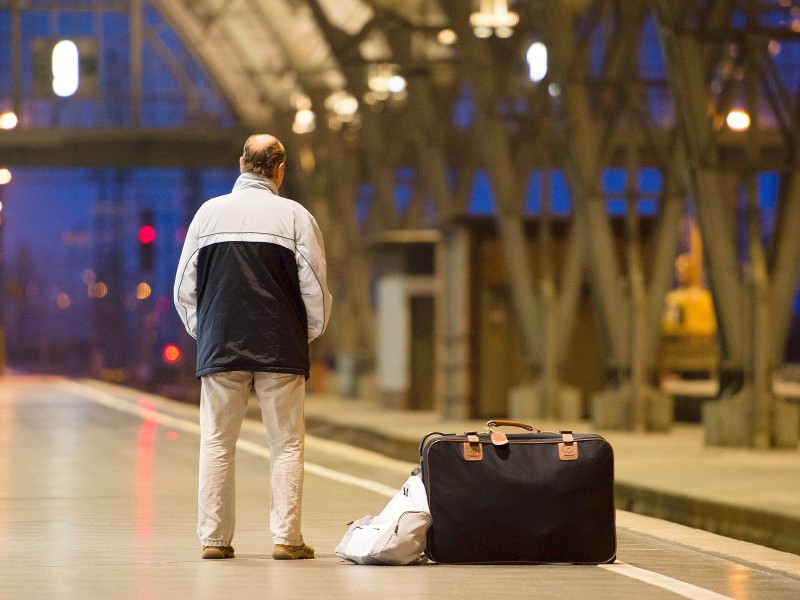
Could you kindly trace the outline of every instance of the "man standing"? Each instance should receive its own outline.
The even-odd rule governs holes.
[[[201,380],[200,425],[201,429],[198,510],[198,531],[205,559],[234,558],[232,543],[235,523],[235,449],[252,387],[256,393],[268,438],[271,474],[270,523],[274,546],[272,556],[276,559],[313,559],[314,549],[304,543],[301,531],[301,513],[303,482],[305,380],[309,377],[309,343],[326,329],[333,301],[326,284],[326,264],[322,235],[313,216],[299,204],[277,195],[284,176],[286,152],[280,141],[268,134],[250,135],[239,160],[241,173],[230,193],[203,203],[189,226],[178,268],[174,290],[174,304],[189,334],[197,339],[197,375]]]

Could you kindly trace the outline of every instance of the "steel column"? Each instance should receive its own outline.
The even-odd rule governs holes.
[[[568,73],[573,62],[574,48],[574,35],[567,21],[564,7],[549,0],[537,0],[531,4],[531,15],[541,26],[541,31],[548,48],[552,80],[559,84],[564,108],[562,113],[567,171],[574,198],[576,213],[581,212],[586,223],[587,247],[590,264],[590,275],[601,318],[601,330],[607,354],[607,368],[615,370],[624,365],[626,350],[619,335],[621,324],[619,312],[619,268],[604,199],[598,187],[599,175],[599,134],[591,116],[593,112],[585,89],[580,83],[570,80]]]
[[[655,235],[648,262],[652,267],[647,297],[646,318],[646,341],[643,348],[645,365],[649,369],[653,369],[660,335],[661,319],[665,297],[672,283],[675,259],[677,254],[679,225],[684,212],[685,200],[684,186],[678,181],[683,179],[682,164],[677,164],[664,172],[665,177],[664,192],[660,202],[660,209],[655,229]],[[684,155],[676,148],[674,152],[675,163],[682,161]]]
[[[528,263],[527,243],[523,223],[522,196],[519,183],[519,174],[515,172],[510,148],[503,122],[496,113],[494,93],[496,86],[493,64],[488,53],[482,48],[469,27],[469,5],[460,0],[449,0],[444,3],[452,25],[459,36],[467,75],[473,85],[476,101],[478,147],[486,148],[486,160],[496,202],[497,222],[499,234],[508,272],[512,300],[523,344],[523,359],[529,379],[534,375],[540,352],[533,282],[531,267]]]
[[[743,340],[737,334],[741,329],[742,324],[738,303],[742,295],[742,287],[738,277],[738,266],[731,215],[725,204],[718,172],[719,156],[707,117],[704,72],[697,66],[704,64],[698,42],[688,35],[679,34],[672,0],[650,0],[655,17],[660,41],[665,60],[669,88],[676,108],[679,135],[684,147],[689,186],[696,200],[699,223],[704,243],[706,261],[709,266],[708,275],[717,311],[724,369],[734,371],[741,370],[744,360]]]
[[[22,81],[22,41],[20,0],[11,0],[10,24],[11,50],[11,79],[12,109],[18,118],[22,119],[23,88]]]
[[[771,358],[774,365],[783,364],[798,284],[798,273],[800,273],[800,236],[797,232],[797,227],[800,222],[800,103],[798,103],[793,129],[794,135],[794,146],[791,154],[794,158],[792,169],[786,176],[787,183],[784,194],[780,197],[773,240],[772,289],[770,308],[771,321],[770,350]]]
[[[142,91],[142,47],[143,37],[142,4],[141,0],[130,0],[129,14],[130,28],[130,73],[131,107],[132,124],[135,128],[141,125]]]

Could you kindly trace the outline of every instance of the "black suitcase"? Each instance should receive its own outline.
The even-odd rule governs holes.
[[[596,434],[542,433],[525,424],[509,421],[488,421],[486,433],[469,432],[462,435],[431,433],[420,442],[420,464],[432,515],[432,524],[427,535],[426,556],[439,563],[546,563],[597,564],[614,562],[616,553],[615,511],[613,493],[613,450],[606,440]],[[490,428],[504,425],[523,427],[531,432],[505,434]]]

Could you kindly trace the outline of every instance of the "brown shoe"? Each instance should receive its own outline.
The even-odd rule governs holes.
[[[314,549],[306,544],[304,543],[298,546],[294,546],[279,544],[275,544],[273,549],[272,558],[278,560],[314,559]]]
[[[206,546],[203,548],[202,559],[227,559],[234,558],[234,548],[231,546]]]

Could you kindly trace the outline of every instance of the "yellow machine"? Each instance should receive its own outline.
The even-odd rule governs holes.
[[[696,376],[704,372],[709,378],[716,369],[718,357],[717,326],[711,293],[702,286],[702,250],[699,235],[695,224],[688,219],[685,225],[688,250],[678,256],[675,262],[678,287],[666,294],[664,308],[661,318],[661,341],[658,363],[662,375],[692,373]]]
[[[663,334],[667,336],[714,336],[716,332],[716,323],[712,298],[709,291],[699,286],[691,286],[670,291],[665,297],[665,305],[661,320],[661,329]]]

